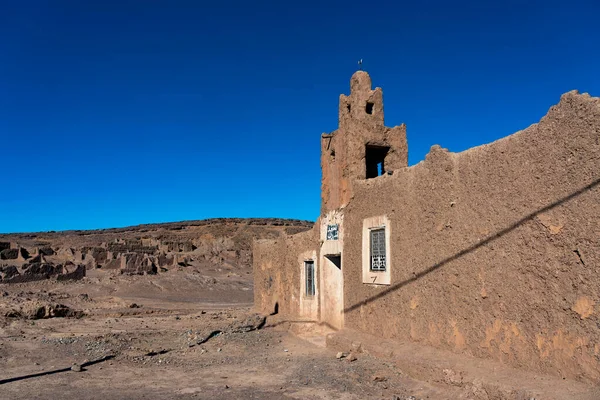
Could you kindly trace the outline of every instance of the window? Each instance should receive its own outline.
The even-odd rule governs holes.
[[[362,282],[366,284],[383,285],[391,285],[391,274],[393,267],[393,248],[390,241],[393,230],[390,219],[385,215],[380,215],[363,219],[362,238]]]
[[[375,146],[367,145],[365,149],[366,175],[366,179],[378,177],[385,173],[385,159],[389,151],[389,147],[381,146]]]
[[[373,112],[374,103],[370,102],[367,102],[366,105],[365,110],[367,114],[372,114]]]
[[[338,240],[338,235],[339,225],[337,224],[327,225],[327,232],[326,239],[329,240]]]
[[[385,228],[380,229],[374,229],[370,231],[370,271],[386,271],[386,256],[385,233]]]
[[[305,270],[305,294],[310,297],[314,296],[316,291],[315,288],[315,279],[314,260],[308,260],[304,262]]]

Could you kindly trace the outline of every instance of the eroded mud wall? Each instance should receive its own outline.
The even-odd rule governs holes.
[[[346,206],[353,195],[352,183],[356,179],[364,179],[367,172],[365,163],[366,153],[366,146],[386,147],[385,166],[385,171],[391,171],[406,167],[408,159],[408,149],[406,139],[406,126],[402,125],[391,128],[384,126],[383,93],[381,88],[372,89],[371,77],[364,71],[357,71],[350,79],[350,95],[341,95],[339,103],[339,127],[335,132],[321,135],[321,168],[322,172],[321,189],[321,214]]]
[[[318,318],[318,292],[319,288],[317,251],[318,245],[318,227],[311,230],[293,235],[288,235],[272,240],[259,240],[254,242],[253,253],[255,309],[260,312],[268,314],[276,311],[282,314],[304,317],[313,320]],[[317,293],[310,299],[306,299],[303,275],[303,260],[313,260],[315,264],[316,288]]]
[[[344,212],[345,237],[344,292],[345,326],[385,337],[409,340],[476,356],[497,359],[514,366],[587,381],[600,382],[600,99],[570,92],[537,124],[496,142],[456,154],[434,147],[424,162],[412,167],[394,171],[393,175],[353,182],[354,196]],[[361,277],[361,233],[364,218],[388,216],[391,226],[391,286],[363,284]]]

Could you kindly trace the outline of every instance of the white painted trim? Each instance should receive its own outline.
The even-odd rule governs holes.
[[[391,285],[391,272],[392,264],[390,240],[391,234],[391,224],[388,217],[384,215],[385,216],[379,216],[367,218],[363,220],[362,239],[362,281],[365,284],[380,285]],[[386,259],[386,271],[370,271],[370,231],[376,229],[380,229],[385,227]]]

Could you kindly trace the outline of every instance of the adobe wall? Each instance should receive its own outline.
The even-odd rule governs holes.
[[[393,175],[353,182],[354,196],[344,211],[344,292],[345,326],[388,338],[413,341],[480,357],[493,358],[514,366],[587,381],[600,382],[600,123],[600,99],[571,92],[564,95],[539,123],[499,141],[455,154],[434,146],[424,161],[415,166],[394,171]],[[391,225],[391,285],[362,284],[361,236],[364,218],[387,215]],[[263,288],[255,287],[259,301]],[[281,261],[285,250],[276,250]],[[294,268],[286,268],[286,273],[293,273]]]
[[[318,223],[314,228],[305,232],[283,236],[277,239],[266,239],[254,241],[253,250],[254,286],[255,307],[257,311],[267,314],[274,312],[276,303],[278,306],[278,313],[296,316],[312,320],[317,320],[319,316],[319,289],[320,279],[318,279],[319,264],[317,256],[318,242]],[[305,259],[311,259],[315,261],[316,277],[316,295],[311,299],[307,299],[304,295],[304,272],[303,263]]]
[[[408,149],[406,139],[406,125],[402,125],[391,128],[384,125],[383,93],[381,88],[372,89],[371,77],[364,71],[358,71],[351,76],[350,87],[350,95],[340,95],[339,106],[339,128],[330,134],[322,134],[321,139],[321,168],[322,172],[321,191],[321,215],[347,205],[353,195],[353,179],[365,177],[365,145],[389,147],[389,152],[386,158],[386,170],[391,171],[406,167],[408,162]],[[369,113],[365,110],[370,105]]]
[[[344,229],[343,212],[339,211],[330,211],[320,217],[318,222],[320,243],[319,271],[321,295],[320,296],[320,321],[330,328],[338,329],[342,328],[344,323],[343,308],[343,299],[344,295],[343,290],[344,271],[341,264],[343,264],[343,251],[345,231]],[[336,239],[327,240],[328,225],[337,225],[338,230]]]

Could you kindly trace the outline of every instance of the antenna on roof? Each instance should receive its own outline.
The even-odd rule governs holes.
[[[363,58],[362,60],[361,58],[358,62],[359,70],[363,71],[362,70]]]

